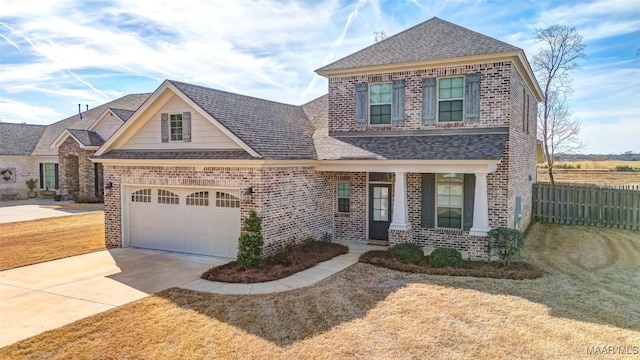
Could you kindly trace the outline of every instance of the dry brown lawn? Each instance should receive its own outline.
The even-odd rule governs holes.
[[[105,249],[104,226],[104,215],[102,211],[92,213],[28,221],[0,224],[0,270],[4,270],[27,265],[88,253]]]
[[[616,168],[616,166],[628,166],[633,168],[640,167],[640,161],[629,161],[607,160],[602,161],[594,160],[584,160],[582,161],[566,161],[556,162],[557,165],[561,165],[565,164],[574,166],[575,167],[580,166],[580,169],[585,169],[589,170],[598,169],[603,169],[612,170]]]
[[[359,263],[311,287],[275,294],[238,296],[209,294],[175,288],[0,349],[0,358],[27,359],[128,359],[149,358],[193,359],[210,358],[316,359],[369,358],[392,359],[504,359],[592,358],[587,353],[587,346],[622,346],[631,351],[640,344],[640,232],[586,227],[537,224],[529,231],[525,259],[545,271],[545,277],[533,280],[506,280],[409,274]]]
[[[636,185],[640,185],[640,172],[624,172],[606,171],[584,170],[574,170],[554,169],[553,174],[556,182],[567,183],[603,184]],[[548,182],[549,180],[547,169],[537,169],[537,182]]]

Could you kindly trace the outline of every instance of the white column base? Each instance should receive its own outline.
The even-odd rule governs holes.
[[[475,236],[488,236],[488,232],[492,229],[488,228],[471,228],[469,232],[470,235]]]
[[[391,223],[389,227],[389,230],[394,230],[407,231],[411,229],[412,227],[410,223],[402,224]]]

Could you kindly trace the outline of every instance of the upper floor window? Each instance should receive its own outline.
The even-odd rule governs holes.
[[[446,122],[463,121],[463,108],[464,86],[464,77],[455,77],[451,78],[443,78],[438,80],[438,122]]]
[[[381,83],[379,84],[371,84],[369,91],[370,119],[370,124],[372,125],[391,124],[392,83]]]
[[[182,114],[170,114],[170,141],[183,141],[183,127]]]

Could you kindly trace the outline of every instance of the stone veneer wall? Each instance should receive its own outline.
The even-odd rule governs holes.
[[[96,202],[102,200],[100,196],[96,196],[95,175],[94,164],[90,159],[94,152],[89,150],[83,150],[73,138],[68,137],[58,149],[59,161],[59,183],[60,191],[64,198],[73,200],[77,202]]]
[[[246,217],[251,209],[255,209],[262,219],[263,233],[265,244],[263,251],[264,255],[269,255],[289,244],[298,243],[309,237],[320,239],[325,233],[332,234],[333,230],[331,215],[330,178],[316,172],[313,167],[261,168],[229,167],[157,166],[122,166],[104,165],[104,182],[112,182],[113,188],[105,193],[105,205],[106,241],[107,247],[122,247],[122,213],[121,204],[122,184],[131,185],[149,185],[158,186],[165,185],[185,187],[231,187],[240,189],[241,211],[242,220]],[[253,195],[245,195],[243,191],[252,186]]]
[[[510,61],[501,62],[425,69],[377,74],[340,77],[333,77],[329,79],[329,131],[357,131],[372,130],[376,131],[438,128],[449,127],[504,127],[509,126],[511,121],[510,110],[509,84],[512,74],[517,72]],[[428,77],[446,77],[478,72],[481,74],[480,87],[480,118],[478,122],[468,123],[437,123],[426,125],[422,125],[422,79]],[[381,82],[389,82],[397,79],[405,79],[405,121],[403,125],[379,125],[360,127],[355,127],[355,85],[364,81],[369,84]]]

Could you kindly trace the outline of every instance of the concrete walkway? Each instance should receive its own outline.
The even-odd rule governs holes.
[[[214,282],[200,279],[189,282],[179,286],[180,288],[220,294],[258,294],[280,292],[310,286],[356,263],[362,253],[372,250],[376,250],[385,249],[385,247],[375,246],[371,246],[363,243],[347,242],[337,242],[349,247],[349,253],[341,255],[310,268],[282,279],[267,282],[247,284],[234,283]]]

